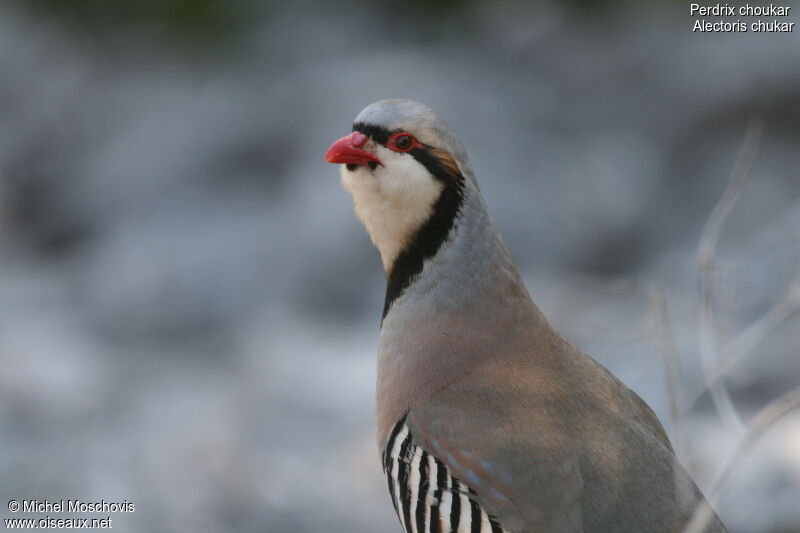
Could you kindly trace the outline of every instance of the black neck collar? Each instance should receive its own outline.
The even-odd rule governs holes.
[[[436,254],[455,228],[463,204],[465,179],[453,162],[443,160],[443,156],[449,159],[450,155],[428,146],[424,145],[407,152],[428,170],[432,176],[443,184],[443,189],[434,205],[430,216],[415,233],[408,244],[395,259],[388,273],[382,320],[386,317],[393,303],[408,289],[415,279],[422,271],[425,261]],[[385,144],[392,132],[380,126],[356,122],[352,130],[365,134],[380,144]]]

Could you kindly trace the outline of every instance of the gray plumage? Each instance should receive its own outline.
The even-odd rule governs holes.
[[[425,223],[437,215],[442,220],[440,196],[449,190],[459,202],[451,224],[433,252],[421,258],[421,271],[412,271],[401,291],[388,301],[379,341],[377,392],[378,443],[386,458],[392,434],[403,422],[412,446],[431,456],[427,479],[413,497],[427,501],[422,519],[429,531],[447,531],[449,521],[433,525],[432,506],[441,505],[441,490],[420,494],[435,485],[429,476],[439,463],[470,490],[463,494],[509,533],[660,532],[679,532],[703,497],[677,460],[664,430],[648,406],[602,366],[567,342],[553,329],[528,295],[515,265],[487,211],[465,151],[447,123],[426,106],[406,100],[387,100],[370,105],[357,116],[355,124],[365,132],[408,132],[419,141],[419,149],[397,152],[375,133],[363,148],[383,162],[375,168],[365,165],[342,166],[342,181],[353,197],[356,210],[382,255],[390,285],[412,253],[431,249],[422,233],[440,230]],[[424,194],[402,189],[397,180],[423,183],[423,173],[437,184]],[[394,501],[399,501],[391,476],[401,458],[387,470]],[[724,527],[716,518],[706,532],[724,532]],[[400,517],[407,533],[423,533]]]

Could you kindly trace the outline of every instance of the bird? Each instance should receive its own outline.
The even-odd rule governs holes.
[[[581,352],[554,329],[531,298],[487,208],[465,150],[450,125],[432,109],[413,100],[391,99],[371,103],[356,116],[351,132],[331,144],[323,159],[340,166],[341,183],[352,198],[353,208],[379,253],[387,281],[378,344],[376,399],[377,442],[390,498],[404,533],[485,533],[680,532],[704,497],[676,457],[665,430],[649,406],[598,362]],[[727,531],[715,514],[705,532]]]

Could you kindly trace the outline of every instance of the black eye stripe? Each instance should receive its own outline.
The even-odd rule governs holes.
[[[439,159],[431,153],[432,147],[417,140],[418,146],[410,149],[406,153],[411,155],[424,166],[426,167],[433,176],[442,181],[446,181],[454,178],[448,170],[444,168]],[[404,130],[396,130],[392,131],[380,126],[358,122],[353,124],[353,131],[357,131],[371,138],[377,142],[385,146],[388,142],[392,134],[397,133]]]
[[[385,146],[393,132],[381,126],[362,123],[354,123],[353,130],[361,133],[381,144]]]
[[[352,130],[363,134],[371,138],[380,144],[386,146],[391,136],[394,134],[404,131],[400,129],[390,130],[381,126],[359,122],[355,122],[353,126]],[[417,139],[417,143],[422,147],[428,149],[432,147],[423,143]]]

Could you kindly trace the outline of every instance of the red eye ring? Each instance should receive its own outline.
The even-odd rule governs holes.
[[[392,150],[398,152],[407,152],[413,149],[421,146],[420,144],[413,135],[407,132],[399,132],[392,134],[387,142],[386,146]]]

